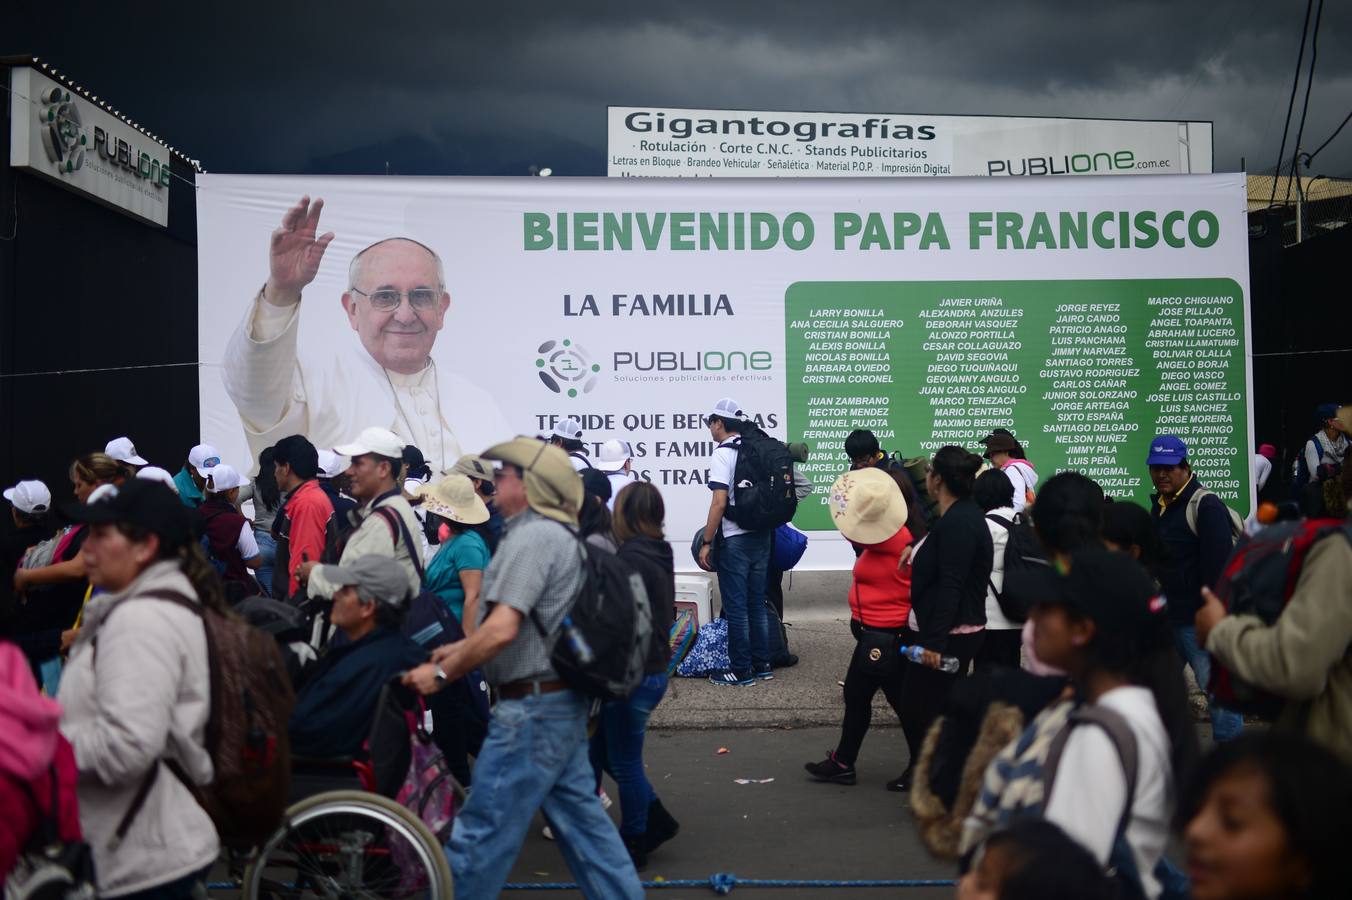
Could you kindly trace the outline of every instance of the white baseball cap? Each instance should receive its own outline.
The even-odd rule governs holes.
[[[737,420],[741,420],[745,419],[745,415],[740,406],[734,399],[725,397],[717,401],[712,410],[710,415]]]
[[[203,473],[207,480],[206,490],[213,493],[219,493],[247,485],[249,481],[231,465],[221,463]]]
[[[48,511],[51,507],[51,495],[49,490],[43,482],[38,480],[25,480],[3,491],[3,498],[10,501],[16,509],[25,514],[43,513]]]
[[[598,459],[593,464],[594,468],[607,473],[623,470],[625,463],[631,458],[626,443],[615,439],[610,439],[601,444],[598,454]]]
[[[86,505],[90,505],[105,498],[110,498],[118,496],[118,487],[111,483],[105,483],[97,486],[90,494],[86,501]]]
[[[576,417],[566,417],[560,419],[553,429],[552,436],[571,440],[580,440],[582,436],[582,430],[581,423]]]
[[[326,478],[333,478],[343,473],[350,466],[350,459],[327,449],[317,449],[319,474]]]
[[[405,444],[404,440],[389,430],[378,427],[368,427],[362,431],[354,442],[334,447],[332,451],[343,456],[353,457],[368,454],[376,454],[398,460],[402,460]]]
[[[198,444],[191,449],[188,456],[188,462],[199,474],[205,477],[207,470],[221,463],[219,450],[210,444]]]
[[[148,465],[148,461],[139,456],[133,443],[129,437],[121,436],[108,442],[105,448],[105,453],[114,460],[138,466]]]
[[[152,466],[148,466],[141,469],[136,473],[136,477],[144,480],[157,481],[166,485],[172,489],[176,495],[179,493],[178,485],[174,480],[172,475],[166,470],[160,467]]]

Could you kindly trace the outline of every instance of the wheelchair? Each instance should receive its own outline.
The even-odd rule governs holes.
[[[250,856],[239,883],[243,898],[338,900],[369,898],[453,898],[452,874],[442,847],[449,832],[449,820],[438,835],[426,824],[427,804],[449,788],[454,798],[452,812],[463,804],[465,793],[448,770],[436,771],[412,798],[415,810],[396,800],[414,757],[414,742],[425,739],[414,726],[421,709],[417,697],[394,681],[383,688],[364,758],[309,759],[293,756],[291,802],[281,827]]]

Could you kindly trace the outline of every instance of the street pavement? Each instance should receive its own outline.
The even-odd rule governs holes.
[[[777,670],[775,680],[744,688],[715,686],[702,679],[675,679],[651,720],[644,754],[651,783],[682,827],[679,836],[652,855],[642,879],[705,879],[716,873],[732,873],[740,878],[808,880],[927,880],[955,878],[955,865],[932,858],[920,843],[906,794],[888,793],[883,785],[905,769],[908,753],[897,720],[880,692],[875,699],[873,724],[857,762],[859,784],[848,787],[811,782],[802,764],[821,759],[837,742],[842,711],[841,686],[854,643],[848,629],[848,572],[785,575],[786,619],[791,650],[801,658],[797,667]],[[558,846],[542,837],[538,815],[511,876],[513,884],[572,882]],[[926,900],[953,897],[952,887],[790,889],[741,887],[731,893],[744,898],[881,897]],[[648,891],[655,899],[714,897],[710,889],[672,888]],[[1206,744],[1211,740],[1203,700],[1190,676],[1199,735]],[[576,892],[518,890],[503,896],[578,897]],[[619,822],[618,792],[608,778],[605,785],[615,802],[609,814]]]
[[[872,879],[951,879],[955,867],[930,857],[920,844],[905,794],[887,792],[884,783],[900,774],[907,754],[899,727],[875,729],[867,736],[858,763],[859,783],[849,787],[811,782],[802,768],[803,762],[820,759],[839,737],[837,727],[692,730],[663,729],[649,733],[645,751],[649,779],[667,807],[681,823],[680,835],[653,853],[642,879],[706,879],[714,873],[732,873],[741,878],[844,881]],[[730,895],[748,900],[817,897],[867,898],[887,896],[907,900],[934,900],[953,897],[953,888],[830,888],[800,889],[739,887]],[[538,815],[513,871],[510,882],[524,884],[574,881],[557,846],[541,837]],[[707,887],[649,890],[650,897],[691,900],[716,896]],[[581,897],[577,892],[521,890],[503,894],[515,898]],[[618,823],[619,803],[615,786],[607,780],[607,789],[615,802],[610,811]],[[770,684],[740,690],[773,692]]]
[[[741,878],[809,880],[948,879],[954,876],[953,865],[932,859],[920,844],[905,795],[888,792],[883,785],[906,768],[906,747],[895,716],[878,694],[874,723],[858,761],[860,783],[850,787],[813,783],[802,769],[803,763],[821,759],[836,743],[842,710],[840,685],[854,644],[848,630],[848,572],[785,575],[786,619],[791,650],[801,657],[797,667],[777,670],[775,680],[744,688],[715,686],[702,679],[675,679],[652,718],[645,753],[650,781],[682,827],[679,836],[653,854],[643,880],[705,879],[716,873],[732,873]],[[572,882],[558,847],[541,837],[538,816],[512,874],[512,883]],[[952,888],[842,888],[791,889],[741,887],[733,890],[733,897],[902,897],[917,900],[952,897]],[[656,898],[714,897],[710,889],[679,888],[650,891]],[[575,892],[513,891],[506,896],[571,897]],[[607,790],[616,801],[610,812],[618,822],[619,806],[616,788],[607,779]]]

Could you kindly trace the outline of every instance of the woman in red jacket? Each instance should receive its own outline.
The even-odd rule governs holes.
[[[844,473],[835,481],[828,502],[835,526],[862,552],[856,561],[849,596],[851,631],[857,642],[844,683],[845,710],[839,744],[823,761],[804,764],[808,773],[819,781],[852,785],[856,783],[855,760],[871,721],[873,698],[880,689],[899,716],[904,670],[898,647],[906,631],[910,605],[910,567],[904,563],[914,538],[907,518],[920,515],[918,510],[910,510],[894,478],[878,468],[865,468]]]

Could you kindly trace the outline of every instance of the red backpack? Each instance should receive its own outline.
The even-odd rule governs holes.
[[[1321,539],[1339,533],[1352,542],[1352,521],[1332,518],[1312,518],[1277,523],[1241,540],[1226,563],[1215,591],[1230,613],[1256,616],[1271,627],[1279,618],[1296,587],[1308,552]],[[1233,710],[1272,719],[1280,712],[1286,701],[1243,680],[1213,657],[1208,690],[1220,705]]]

